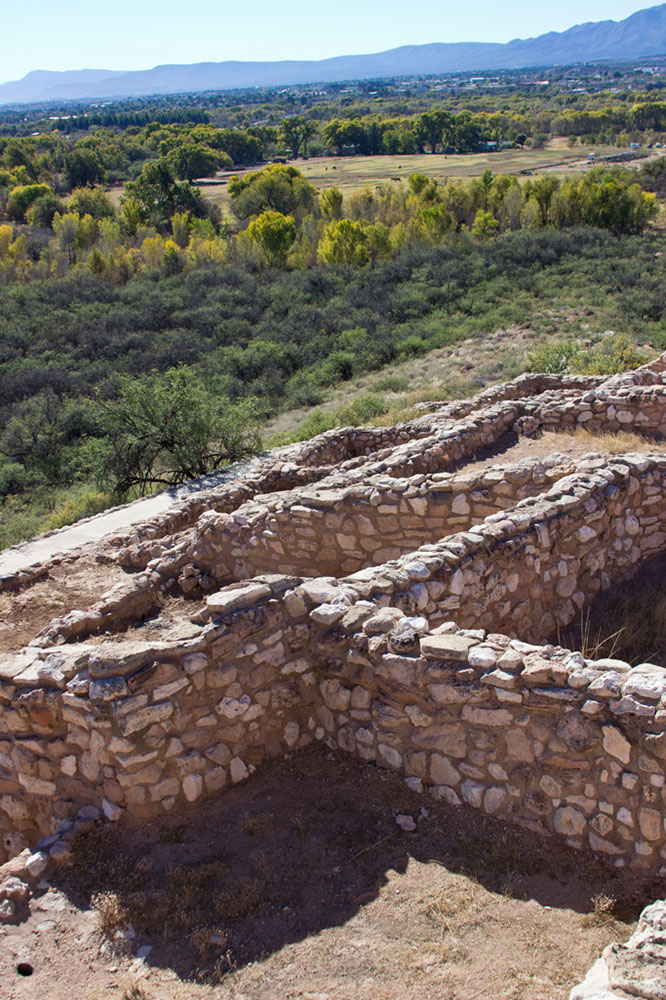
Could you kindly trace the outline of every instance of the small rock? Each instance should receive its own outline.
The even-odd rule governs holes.
[[[63,839],[58,839],[52,846],[49,851],[49,855],[52,860],[57,863],[63,863],[69,860],[71,856],[71,852],[67,843]]]
[[[413,832],[416,828],[416,823],[411,816],[403,814],[399,814],[394,818],[397,824],[404,832]]]
[[[15,903],[8,899],[0,900],[0,924],[10,922],[15,918],[16,912]]]
[[[120,818],[124,810],[118,805],[109,801],[105,798],[102,802],[102,810],[107,819],[111,822],[117,822]]]
[[[10,876],[0,887],[0,894],[6,898],[15,901],[21,901],[25,899],[29,892],[29,888],[27,884],[20,879],[14,876]]]
[[[43,852],[37,851],[29,856],[25,865],[26,871],[31,877],[35,878],[42,874],[48,865],[48,858]]]

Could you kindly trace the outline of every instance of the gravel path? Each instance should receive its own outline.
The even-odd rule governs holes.
[[[10,574],[48,560],[57,555],[68,553],[82,545],[96,542],[114,533],[163,513],[177,502],[192,494],[215,488],[250,472],[261,464],[261,456],[232,465],[223,470],[177,486],[162,492],[104,512],[6,549],[0,552],[0,577]]]

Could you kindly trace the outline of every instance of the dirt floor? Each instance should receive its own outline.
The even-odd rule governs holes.
[[[65,614],[74,609],[85,609],[94,603],[105,592],[117,583],[128,578],[117,566],[99,564],[92,557],[67,558],[51,570],[48,577],[39,580],[19,593],[8,591],[0,592],[0,653],[15,650],[26,644],[54,618]]]
[[[480,815],[467,807],[453,808],[409,791],[397,775],[314,745],[271,764],[206,806],[130,832],[107,827],[79,838],[72,868],[62,870],[33,906],[33,913],[25,923],[0,929],[0,995],[5,1000],[219,1000],[275,1000],[296,997],[315,1000],[563,1000],[608,942],[628,937],[641,907],[664,892],[663,880],[607,866],[587,854]],[[416,832],[405,832],[396,823],[397,813],[415,818]]]

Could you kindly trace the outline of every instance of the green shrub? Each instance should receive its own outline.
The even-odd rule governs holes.
[[[527,370],[531,372],[554,374],[562,374],[570,372],[580,349],[578,345],[571,340],[547,343],[528,355],[528,361]]]
[[[63,527],[79,520],[99,513],[114,505],[114,501],[111,494],[85,487],[81,492],[75,492],[57,505],[42,526],[43,532]]]
[[[410,383],[408,378],[403,376],[387,374],[374,382],[373,389],[380,392],[401,392],[406,391],[409,387]]]
[[[613,375],[639,367],[648,361],[648,355],[630,342],[626,336],[621,334],[606,338],[597,346],[588,351],[580,352],[575,360],[574,370],[582,374],[599,375]]]

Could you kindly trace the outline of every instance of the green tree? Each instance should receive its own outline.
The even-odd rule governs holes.
[[[342,193],[338,187],[333,187],[324,189],[320,192],[319,199],[319,204],[321,213],[325,218],[332,219],[339,219],[342,214],[343,197]]]
[[[196,178],[213,176],[222,165],[226,168],[231,167],[232,163],[231,159],[227,154],[221,153],[205,146],[192,144],[186,144],[177,147],[168,155],[167,159],[173,170],[177,179],[191,181]]]
[[[248,237],[255,241],[262,249],[269,264],[273,266],[280,266],[285,264],[288,253],[296,238],[296,229],[294,219],[290,216],[286,216],[278,212],[268,211],[263,213],[251,222],[247,230]]]
[[[26,213],[26,218],[30,226],[47,228],[51,227],[55,214],[64,212],[64,204],[52,191],[39,197],[31,204]]]
[[[491,213],[480,209],[476,214],[472,228],[472,234],[480,240],[487,240],[496,235],[499,229],[499,222]]]
[[[6,207],[6,214],[9,219],[17,222],[21,222],[25,221],[26,213],[30,206],[38,199],[49,195],[53,195],[53,191],[48,185],[42,184],[34,184],[14,187],[11,192]]]
[[[325,231],[318,248],[319,259],[325,263],[363,266],[369,261],[368,236],[366,229],[360,222],[343,219],[329,225]]]
[[[316,134],[318,126],[315,121],[307,120],[301,115],[285,118],[280,126],[279,139],[291,152],[293,158],[297,158],[301,149],[303,156],[307,156],[307,144],[310,138]]]
[[[445,144],[449,144],[450,133],[453,121],[452,115],[448,112],[440,109],[434,109],[419,116],[415,127],[416,133],[421,143],[425,142],[430,148],[431,153],[436,153],[438,145],[443,142],[445,130],[447,134]]]
[[[147,163],[136,181],[127,184],[124,204],[131,200],[132,206],[130,214],[134,214],[137,205],[143,221],[158,226],[164,226],[176,212],[188,212],[200,217],[207,213],[197,189],[184,182],[178,182],[168,162],[162,159]]]
[[[86,187],[74,189],[68,202],[67,210],[83,216],[89,214],[95,219],[112,218],[115,213],[114,206],[102,187]]]
[[[120,379],[118,398],[111,401],[98,397],[108,444],[101,476],[121,497],[133,489],[143,493],[157,486],[168,486],[201,476],[258,451],[261,445],[258,431],[256,402],[250,398],[233,404],[227,397],[215,396],[208,392],[194,371],[186,366],[178,366],[161,375],[156,374],[135,378],[124,376]]]
[[[94,149],[79,146],[66,155],[64,159],[65,172],[68,184],[71,189],[104,183],[106,179],[106,172],[100,159]]]
[[[315,210],[317,203],[317,191],[295,167],[276,164],[271,164],[263,170],[241,177],[232,178],[229,183],[229,190],[233,212],[239,219],[245,219],[269,210],[296,217],[311,213]]]
[[[553,198],[559,187],[559,179],[553,174],[542,174],[534,182],[528,182],[525,186],[525,193],[528,197],[532,197],[538,205],[539,215],[539,219],[542,226],[548,225],[551,220],[551,207]]]

